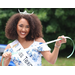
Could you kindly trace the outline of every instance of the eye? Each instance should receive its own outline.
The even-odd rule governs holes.
[[[26,28],[30,28],[30,26],[28,25],[26,25]]]
[[[21,24],[18,26],[23,27],[23,25]]]

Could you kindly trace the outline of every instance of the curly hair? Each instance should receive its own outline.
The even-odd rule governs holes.
[[[23,18],[27,20],[30,26],[30,30],[29,34],[24,38],[27,40],[33,40],[38,38],[39,37],[43,37],[42,29],[42,25],[40,20],[39,19],[35,14],[29,15],[22,15],[24,14],[21,15],[20,13],[16,13],[18,14],[15,14],[12,16],[10,18],[7,22],[6,24],[5,31],[5,36],[9,39],[13,40],[18,39],[17,29],[17,25],[20,19]]]

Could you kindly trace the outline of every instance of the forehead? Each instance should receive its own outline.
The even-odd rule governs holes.
[[[29,25],[28,21],[26,19],[22,18],[18,21],[18,24],[21,24],[19,23],[24,24],[28,24]]]

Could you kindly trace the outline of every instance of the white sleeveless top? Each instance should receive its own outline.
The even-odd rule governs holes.
[[[37,65],[38,66],[42,66],[41,61],[41,59],[42,55],[40,51],[50,51],[51,49],[47,46],[49,45],[45,45],[37,47],[36,51],[34,48],[29,50],[25,50],[26,52],[32,59]],[[12,61],[13,61],[16,66],[24,66],[24,65],[18,57],[16,53],[15,55],[12,55],[11,60]],[[15,47],[18,42],[22,48],[23,48],[21,44],[20,44],[18,40],[16,40],[9,44],[11,46],[11,47],[11,48],[4,51],[4,53],[7,52],[12,52],[10,53],[16,52],[12,47],[14,47]],[[36,46],[41,44],[43,43],[35,41],[28,47],[31,48],[34,46]],[[27,59],[27,64],[29,67],[28,61]],[[17,46],[18,46],[18,45],[17,44]]]

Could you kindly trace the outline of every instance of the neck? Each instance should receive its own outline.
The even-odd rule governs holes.
[[[25,42],[26,41],[25,38],[18,38],[18,41],[21,42]]]
[[[20,43],[27,42],[28,42],[25,38],[21,38],[17,37],[19,38],[17,39]],[[34,41],[35,40],[31,40],[30,42]]]

